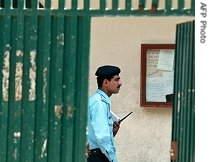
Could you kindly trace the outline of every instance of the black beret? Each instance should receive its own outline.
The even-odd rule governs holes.
[[[105,78],[111,77],[115,75],[119,75],[119,74],[121,71],[119,67],[110,65],[105,65],[100,67],[99,67],[96,72],[95,75],[99,77],[103,78],[107,79]]]

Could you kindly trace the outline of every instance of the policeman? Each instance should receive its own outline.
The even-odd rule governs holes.
[[[119,75],[121,71],[119,67],[111,65],[105,65],[98,68],[95,74],[97,77],[97,82],[98,88],[94,94],[89,97],[88,110],[88,127],[87,138],[89,146],[88,157],[88,162],[117,162],[116,147],[115,148],[114,138],[120,127],[120,123],[113,120],[110,108],[111,106],[111,100],[110,98],[112,94],[117,94],[119,91],[122,84]]]

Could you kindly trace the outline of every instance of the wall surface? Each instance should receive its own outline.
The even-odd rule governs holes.
[[[91,24],[91,36],[90,59],[90,64],[89,93],[92,94],[97,88],[94,74],[96,69],[101,65],[110,64],[116,65],[120,67],[122,71],[120,75],[123,86],[122,86],[119,94],[111,96],[112,102],[112,111],[116,113],[119,117],[123,117],[126,114],[132,111],[134,113],[122,123],[119,132],[115,138],[119,162],[170,162],[170,147],[172,124],[172,108],[148,108],[140,107],[140,65],[141,57],[140,48],[142,43],[175,43],[176,24],[195,19],[192,17],[93,17]]]

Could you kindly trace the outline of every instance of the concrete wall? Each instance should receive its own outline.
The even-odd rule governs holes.
[[[106,64],[112,64],[121,67],[121,80],[123,84],[121,88],[120,93],[112,96],[112,110],[120,117],[122,117],[133,110],[133,114],[124,121],[121,125],[121,127],[115,139],[117,148],[119,162],[170,162],[170,147],[172,124],[172,108],[148,108],[140,107],[140,65],[141,57],[140,48],[142,43],[175,43],[176,24],[195,19],[192,17],[93,17],[91,24],[91,36],[90,59],[89,93],[92,94],[95,90],[97,88],[96,81],[94,74],[97,67]]]

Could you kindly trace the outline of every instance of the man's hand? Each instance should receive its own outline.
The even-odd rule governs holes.
[[[113,135],[115,136],[117,133],[120,127],[120,123],[116,121],[115,121],[113,125]]]

